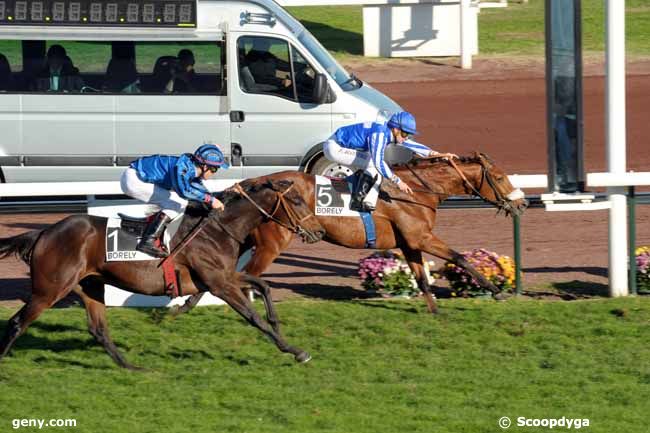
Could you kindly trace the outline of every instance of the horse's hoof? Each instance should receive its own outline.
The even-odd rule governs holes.
[[[309,362],[312,358],[311,355],[307,352],[303,351],[295,355],[295,358],[296,362],[301,363],[305,363]]]

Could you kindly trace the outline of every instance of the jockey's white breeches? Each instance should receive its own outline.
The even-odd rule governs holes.
[[[377,178],[373,186],[363,200],[364,203],[374,208],[376,204],[380,188],[382,177],[374,163],[370,152],[361,151],[345,148],[339,145],[334,139],[331,138],[325,142],[323,148],[326,158],[331,161],[363,170],[371,176]]]
[[[158,206],[164,213],[172,219],[183,213],[188,204],[187,200],[179,196],[176,192],[167,190],[155,184],[144,182],[138,178],[135,168],[129,168],[123,172],[120,182],[122,191],[127,195],[140,201]]]

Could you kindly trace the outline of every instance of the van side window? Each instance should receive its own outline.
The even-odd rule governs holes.
[[[78,69],[74,64],[67,52],[66,48],[59,44],[52,44],[48,48],[41,67],[29,84],[29,90],[36,92],[57,92],[76,93],[80,92],[84,84]]]
[[[212,42],[185,43],[175,42],[136,42],[135,49],[138,69],[140,76],[140,87],[142,92],[146,94],[190,94],[225,95],[225,91],[222,59],[223,47],[222,42]]]
[[[240,88],[248,93],[270,94],[295,100],[294,89],[291,66],[289,59],[289,46],[286,41],[275,38],[246,36],[238,39],[238,52]]]
[[[314,68],[310,65],[298,51],[292,45],[292,55],[293,69],[295,77],[295,83],[298,100],[300,102],[309,103],[313,102],[313,95],[315,72]]]

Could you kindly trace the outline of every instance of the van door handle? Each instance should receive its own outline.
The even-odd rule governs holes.
[[[242,122],[245,120],[245,116],[243,111],[231,111],[230,114],[230,121],[233,122]]]

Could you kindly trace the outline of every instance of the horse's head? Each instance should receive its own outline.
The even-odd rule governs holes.
[[[480,174],[473,179],[475,191],[473,191],[483,199],[491,203],[497,207],[499,211],[503,210],[506,214],[519,215],[527,208],[528,203],[522,190],[514,188],[510,182],[508,177],[504,171],[493,163],[493,162],[487,155],[480,153],[475,153],[474,158],[480,166]]]
[[[316,217],[299,192],[294,186],[293,182],[285,180],[269,180],[261,185],[260,192],[262,196],[255,195],[255,201],[260,200],[259,204],[267,213],[267,217],[277,223],[282,225],[295,233],[301,236],[302,240],[309,243],[314,243],[319,241],[325,236],[325,230],[321,225]]]

